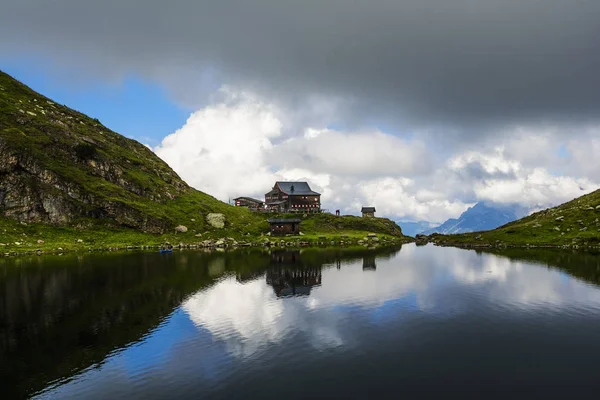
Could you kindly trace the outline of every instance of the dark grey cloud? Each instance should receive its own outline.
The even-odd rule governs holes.
[[[347,99],[343,123],[358,124],[372,122],[406,123],[405,127],[428,126],[463,127],[489,123],[517,123],[525,121],[596,122],[600,115],[600,0],[381,0],[355,1],[347,0],[263,1],[207,0],[114,0],[92,1],[70,0],[3,0],[0,15],[0,51],[8,55],[16,51],[43,51],[66,62],[116,77],[127,71],[135,71],[163,81],[184,101],[196,101],[200,92],[216,82],[233,84],[259,91],[292,107],[301,106],[308,96],[316,94]]]
[[[475,160],[467,163],[461,168],[454,171],[457,174],[461,181],[471,182],[476,181],[491,180],[514,180],[518,178],[514,170],[501,171],[497,169],[489,172],[482,163],[481,160]]]

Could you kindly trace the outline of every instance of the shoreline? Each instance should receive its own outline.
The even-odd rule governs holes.
[[[350,237],[346,235],[319,235],[317,239],[294,236],[271,237],[267,236],[252,240],[237,240],[230,238],[208,239],[200,242],[172,244],[174,250],[200,250],[215,251],[232,250],[246,248],[261,248],[265,249],[272,248],[282,249],[289,248],[310,248],[337,247],[342,248],[359,246],[377,248],[407,244],[415,241],[409,237],[398,237],[372,233],[362,238]],[[52,242],[41,248],[29,248],[10,246],[11,248],[0,249],[0,257],[36,256],[68,254],[78,254],[100,252],[140,251],[158,252],[162,246],[161,244],[146,244],[142,245],[126,244],[119,244],[112,246],[102,246],[98,247],[90,246],[84,247],[84,242],[66,246],[62,243],[52,250]]]
[[[510,248],[533,249],[539,248],[558,249],[582,250],[589,249],[596,249],[600,250],[600,245],[594,246],[590,245],[568,244],[510,244],[503,243],[501,244],[473,243],[460,243],[438,242],[429,242],[435,246],[444,247],[452,247],[464,249],[505,249]]]

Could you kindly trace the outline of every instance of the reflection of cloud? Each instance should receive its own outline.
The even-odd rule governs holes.
[[[596,290],[585,290],[588,285],[573,278],[564,279],[564,274],[557,270],[549,270],[544,266],[531,262],[525,262],[497,256],[490,254],[478,254],[472,251],[465,251],[457,249],[446,249],[442,252],[436,251],[430,252],[433,256],[446,259],[449,270],[456,281],[474,287],[467,290],[482,292],[479,294],[490,302],[517,305],[522,308],[530,308],[544,306],[558,306],[566,303],[570,304],[587,302],[591,301],[600,303],[600,292]]]
[[[244,284],[238,284],[234,278],[229,278],[212,287],[193,296],[183,304],[183,308],[195,324],[207,328],[216,336],[221,337],[227,341],[229,345],[234,345],[237,353],[244,354],[253,353],[257,345],[271,341],[278,341],[283,333],[281,326],[281,318],[283,314],[283,303],[274,301],[273,289],[258,280]],[[235,332],[236,336],[235,342],[228,340],[231,332]]]
[[[575,279],[565,279],[561,272],[537,265],[460,249],[406,246],[392,259],[377,258],[377,271],[363,272],[361,259],[347,263],[339,270],[335,268],[323,268],[321,286],[314,287],[309,297],[291,298],[276,298],[272,287],[266,284],[264,277],[241,285],[232,278],[224,280],[213,287],[197,294],[184,303],[183,307],[195,324],[210,331],[213,337],[225,342],[230,352],[239,356],[249,356],[273,343],[280,343],[289,335],[304,334],[314,348],[329,348],[352,343],[353,330],[343,329],[348,319],[357,318],[356,310],[360,308],[363,318],[392,300],[413,299],[421,313],[448,316],[468,312],[471,306],[486,307],[504,307],[518,311],[549,307],[555,309],[559,305],[590,302],[600,304],[600,292]],[[413,311],[399,305],[392,307],[393,312],[386,312],[383,318],[398,318],[404,313]]]
[[[182,307],[146,338],[121,352],[115,352],[101,364],[90,368],[74,379],[51,390],[41,397],[68,398],[121,397],[142,381],[147,393],[163,394],[169,383],[182,382],[202,389],[239,384],[240,370],[245,380],[291,364],[300,371],[323,359],[334,360],[331,349],[360,357],[366,351],[392,343],[391,350],[412,347],[405,360],[422,357],[421,349],[428,343],[446,350],[447,335],[477,335],[492,326],[491,321],[506,329],[501,335],[523,329],[509,323],[554,321],[569,331],[568,322],[573,316],[591,318],[600,310],[600,291],[597,287],[573,278],[560,271],[533,263],[451,248],[418,247],[410,245],[390,259],[377,258],[377,271],[362,272],[362,259],[346,262],[339,271],[334,266],[322,270],[322,284],[305,297],[277,298],[265,275],[241,285],[231,276],[189,298]],[[440,330],[439,319],[457,319],[444,326],[449,330]],[[537,318],[539,314],[559,313],[556,319]],[[253,357],[250,363],[240,362],[239,358]],[[313,354],[328,349],[326,354]],[[218,262],[213,265],[216,270],[220,269]],[[470,321],[464,325],[463,316]]]
[[[252,355],[269,344],[282,341],[288,333],[302,333],[308,336],[311,345],[315,348],[328,348],[340,346],[349,340],[350,332],[342,332],[339,328],[343,320],[350,317],[342,306],[359,306],[364,309],[376,307],[391,299],[402,297],[417,289],[424,291],[431,278],[432,269],[411,267],[398,268],[394,260],[377,259],[378,269],[376,273],[364,274],[361,259],[345,264],[341,271],[333,268],[323,270],[322,287],[314,287],[309,297],[277,298],[272,287],[266,284],[263,277],[241,285],[232,278],[226,279],[214,286],[193,296],[182,305],[196,326],[208,329],[217,338],[224,341],[233,354],[244,357]]]
[[[456,263],[452,265],[452,272],[455,278],[460,281],[471,284],[474,284],[487,281],[496,281],[505,282],[509,274],[513,272],[519,274],[522,269],[522,263],[514,263],[509,260],[495,257],[486,257],[481,265],[468,264],[464,262]]]
[[[278,299],[275,294],[272,287],[266,284],[263,278],[243,284],[237,283],[234,278],[229,278],[210,288],[193,296],[183,304],[183,308],[197,326],[207,329],[216,337],[226,342],[229,351],[239,356],[249,356],[270,343],[279,342],[290,332],[304,331],[310,338],[311,344],[316,348],[339,346],[343,342],[336,329],[336,316],[329,311],[311,314],[310,309],[313,299],[309,297]]]

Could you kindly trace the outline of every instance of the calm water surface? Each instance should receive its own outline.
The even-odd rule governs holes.
[[[181,252],[168,255],[141,253],[6,259],[0,260],[0,379],[2,398],[170,398],[291,398],[446,397],[460,395],[476,398],[599,397],[600,374],[600,255],[559,251],[516,250],[494,254],[448,248],[407,246],[401,248],[378,250],[243,251],[228,253]]]

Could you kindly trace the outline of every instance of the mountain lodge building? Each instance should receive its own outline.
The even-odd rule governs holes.
[[[270,192],[265,194],[265,202],[268,210],[283,213],[291,213],[298,212],[303,213],[320,212],[321,207],[320,198],[320,193],[314,192],[310,187],[307,182],[285,182],[277,181]]]
[[[235,205],[235,206],[242,207],[246,207],[250,209],[255,211],[264,209],[264,202],[260,200],[249,197],[239,197],[234,199]]]

